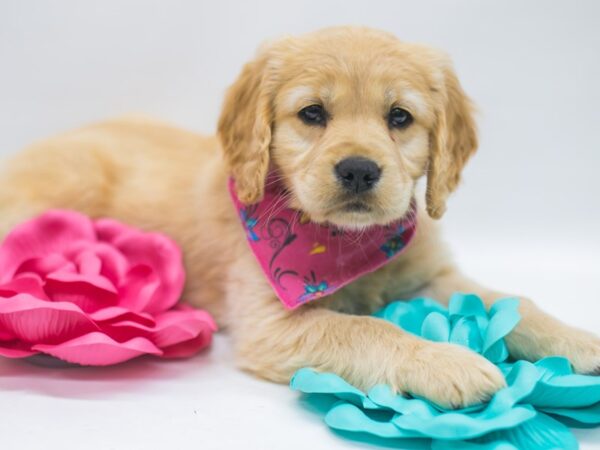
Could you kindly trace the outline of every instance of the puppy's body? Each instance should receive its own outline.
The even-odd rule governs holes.
[[[147,230],[160,231],[174,238],[182,248],[187,274],[185,298],[196,306],[208,309],[223,328],[236,319],[227,313],[237,307],[224,305],[229,269],[242,255],[247,259],[260,282],[264,277],[249,252],[243,228],[226,189],[228,174],[217,138],[195,134],[152,119],[124,118],[92,125],[35,144],[7,163],[0,181],[0,208],[2,237],[14,225],[49,208],[66,208],[78,210],[93,217],[111,217]],[[401,257],[375,273],[362,277],[347,288],[323,302],[333,309],[354,314],[369,314],[400,295],[408,296],[416,292],[450,262],[438,237],[436,224],[419,208],[418,234],[408,249]]]
[[[155,121],[143,119],[119,119],[90,126],[49,139],[32,146],[7,164],[5,174],[0,181],[0,207],[2,234],[19,221],[52,207],[74,209],[96,217],[112,217],[148,230],[162,231],[175,239],[184,250],[187,280],[185,297],[197,305],[209,309],[219,323],[223,324],[224,273],[245,243],[240,237],[239,225],[224,188],[227,177],[217,139],[204,137]]]
[[[173,237],[183,247],[187,278],[184,299],[211,312],[219,324],[232,332],[240,366],[262,377],[285,383],[296,369],[307,366],[338,373],[365,388],[380,382],[433,399],[441,404],[459,406],[479,401],[503,385],[503,377],[491,363],[469,351],[452,345],[422,341],[381,320],[357,314],[369,314],[391,300],[425,293],[444,302],[453,291],[476,292],[489,304],[503,295],[477,285],[457,273],[429,216],[440,217],[446,196],[456,186],[462,166],[476,145],[468,102],[447,66],[436,69],[432,58],[411,45],[394,54],[397,41],[370,30],[328,31],[322,35],[339,54],[307,79],[296,80],[295,64],[312,60],[314,42],[292,41],[247,66],[228,96],[219,129],[223,146],[214,138],[205,138],[161,123],[126,118],[92,126],[36,144],[10,161],[0,179],[0,235],[4,235],[12,226],[49,208],[73,208],[94,217],[112,217],[145,229],[161,231]],[[227,176],[234,174],[240,197],[249,203],[260,199],[268,167],[277,167],[292,195],[291,205],[308,212],[317,221],[327,220],[342,225],[368,227],[368,220],[384,222],[403,212],[402,206],[414,195],[414,183],[429,167],[427,202],[419,207],[417,234],[407,250],[391,263],[330,296],[293,311],[286,311],[277,299],[247,246],[245,234],[226,190]],[[529,300],[521,299],[522,322],[507,340],[513,356],[531,359],[557,354],[568,356],[579,372],[594,372],[600,365],[600,341],[590,334],[565,325],[541,312]],[[322,201],[342,198],[331,167],[341,158],[358,154],[377,160],[383,175],[368,199],[374,210],[372,217],[346,213],[342,209],[326,214]],[[391,77],[383,71],[372,72],[353,52],[369,51],[369,43],[404,63],[393,70],[408,70],[404,84],[390,84],[379,101],[378,82]],[[379,115],[388,113],[380,106],[399,91],[405,92],[402,100],[414,108],[414,124],[408,129],[391,129]],[[315,100],[315,89],[325,91],[328,123],[306,128],[292,112]],[[332,84],[318,78],[322,72],[334,78],[341,60],[343,76]],[[262,98],[266,83],[273,95]],[[277,71],[279,79],[270,79],[269,70]],[[371,90],[359,90],[366,79]],[[354,49],[344,57],[344,44]],[[315,181],[323,184],[315,196]]]

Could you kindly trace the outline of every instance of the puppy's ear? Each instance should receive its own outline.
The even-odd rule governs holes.
[[[242,203],[251,204],[261,200],[264,193],[264,186],[269,164],[269,148],[271,140],[271,129],[273,118],[272,103],[271,99],[272,83],[269,79],[268,68],[268,51],[262,51],[255,60],[246,64],[238,78],[227,92],[218,125],[218,134],[220,138],[226,162],[231,175],[235,180],[235,186],[238,197]]]
[[[440,99],[438,109],[436,113],[436,122],[430,137],[430,154],[429,159],[426,198],[428,214],[435,219],[441,218],[446,209],[446,201],[450,193],[454,191],[459,183],[462,169],[472,154],[476,151],[478,142],[476,125],[473,118],[474,108],[471,102],[464,92],[450,63],[446,57],[442,57],[440,77],[433,89],[437,91]]]

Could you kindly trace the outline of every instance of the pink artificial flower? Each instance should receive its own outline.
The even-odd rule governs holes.
[[[172,240],[161,234],[143,232],[113,220],[105,219],[93,221],[81,214],[72,211],[52,210],[16,227],[6,238],[0,247],[0,355],[12,358],[20,358],[43,353],[71,363],[102,366],[118,363],[145,354],[167,357],[188,357],[209,345],[216,325],[207,312],[176,304],[181,296],[185,277],[180,251]]]

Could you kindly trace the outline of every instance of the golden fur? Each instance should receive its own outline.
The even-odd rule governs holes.
[[[183,249],[188,274],[184,299],[211,312],[233,337],[239,366],[261,377],[285,383],[297,368],[307,366],[339,373],[361,388],[384,382],[399,390],[425,396],[443,405],[462,406],[484,399],[503,385],[503,377],[491,363],[468,350],[452,345],[423,341],[379,319],[365,316],[391,300],[424,293],[443,301],[454,291],[476,292],[489,304],[504,294],[488,290],[462,276],[448,256],[433,219],[442,217],[448,195],[458,186],[461,170],[478,145],[471,104],[462,89],[446,56],[425,47],[399,42],[391,35],[370,29],[343,27],[283,39],[263,48],[228,91],[219,123],[219,141],[145,119],[120,119],[97,124],[37,143],[9,162],[0,178],[0,237],[17,223],[50,208],[72,208],[95,217],[109,216],[145,229],[162,231],[173,237]],[[227,175],[235,176],[240,199],[248,203],[261,199],[269,167],[277,168],[288,191],[290,203],[317,221],[357,228],[386,223],[405,215],[418,178],[427,175],[426,203],[419,208],[419,226],[413,243],[397,260],[328,297],[291,312],[281,306],[246,245],[244,232],[226,191]],[[591,334],[566,325],[540,311],[533,303],[522,297],[522,322],[507,340],[513,356],[530,359],[557,354],[568,356],[578,372],[591,373],[600,368],[600,340]],[[358,155],[370,157],[382,167],[382,178],[368,197],[371,213],[345,212],[332,168],[341,158]],[[308,126],[297,118],[299,109],[317,102],[324,105],[332,117],[326,127]],[[394,104],[411,111],[415,123],[403,130],[390,130],[384,117]]]

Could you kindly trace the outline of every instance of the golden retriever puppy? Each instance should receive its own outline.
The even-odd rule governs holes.
[[[481,356],[459,346],[422,340],[386,322],[368,315],[390,301],[423,293],[444,302],[455,291],[478,293],[488,305],[505,294],[486,289],[464,277],[455,267],[439,237],[435,220],[443,215],[448,195],[457,187],[463,167],[478,145],[471,103],[463,91],[447,57],[431,48],[401,42],[386,32],[344,26],[280,40],[262,48],[227,93],[218,129],[220,139],[204,137],[163,124],[141,119],[122,119],[94,125],[37,143],[8,163],[0,180],[0,233],[5,234],[12,226],[48,208],[73,208],[95,217],[108,216],[150,230],[166,232],[182,246],[188,275],[184,299],[211,312],[232,335],[239,367],[275,382],[287,382],[296,370],[305,366],[340,374],[362,389],[384,382],[398,390],[426,397],[444,406],[463,406],[484,400],[505,384],[497,368]],[[388,224],[408,214],[418,179],[427,177],[425,200],[419,202],[416,234],[407,249],[391,262],[329,295],[293,310],[284,309],[248,247],[246,233],[227,191],[228,178],[233,176],[238,199],[249,205],[262,200],[268,173],[276,173],[286,193],[287,205],[318,224],[368,232],[370,227]],[[550,317],[521,296],[521,323],[507,339],[512,356],[533,360],[549,355],[565,355],[580,373],[597,373],[600,366],[600,339]],[[365,184],[348,193],[348,173],[340,178],[339,163],[353,159],[351,170]]]

